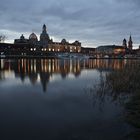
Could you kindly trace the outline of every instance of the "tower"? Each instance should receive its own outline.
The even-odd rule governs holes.
[[[125,38],[124,38],[122,46],[125,48],[127,48],[127,42]]]
[[[132,50],[133,46],[133,43],[131,35],[130,36],[128,43],[128,49],[131,50]]]
[[[46,25],[44,24],[42,28],[42,33],[40,35],[40,45],[44,47],[47,47],[50,40],[49,35],[48,36]]]
[[[42,33],[46,34],[47,33],[47,29],[45,24],[44,24],[42,29]]]

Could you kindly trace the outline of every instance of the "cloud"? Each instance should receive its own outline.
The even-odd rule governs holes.
[[[69,40],[78,40],[82,42],[84,46],[97,46],[103,44],[121,44],[124,37],[128,38],[131,31],[135,43],[138,44],[140,43],[139,41],[140,35],[139,36],[140,10],[139,11],[140,4],[139,0],[106,0],[73,0],[69,1],[63,0],[39,0],[41,1],[35,0],[23,0],[25,1],[17,0],[1,0],[0,9],[0,18],[1,16],[0,25],[0,30],[8,30],[9,32],[7,37],[11,39],[18,38],[20,33],[30,34],[33,31],[39,35],[41,31],[42,26],[44,23],[47,25],[49,34],[60,41],[63,37]],[[12,32],[15,32],[13,37]],[[17,37],[15,34],[16,31]]]

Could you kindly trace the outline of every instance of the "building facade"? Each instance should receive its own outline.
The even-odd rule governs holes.
[[[126,51],[125,47],[121,46],[111,45],[107,45],[105,46],[100,46],[96,48],[96,52],[97,58],[100,57],[108,57],[106,56],[111,57],[116,57],[125,55]]]
[[[54,53],[61,52],[78,53],[82,52],[81,51],[81,43],[78,41],[72,42],[74,43],[69,43],[69,42],[65,40],[67,39],[62,39],[62,41],[60,42],[55,42],[51,39],[50,38],[49,34],[47,32],[47,28],[45,24],[44,24],[42,28],[42,33],[40,35],[40,40],[38,40],[37,35],[34,33],[32,33],[29,37],[29,39],[25,39],[25,37],[23,35],[19,38],[21,39],[15,39],[14,44],[25,44],[26,42],[27,47],[30,47],[26,49],[28,50],[29,48],[31,52],[36,52],[36,51],[40,52],[39,51],[43,53],[43,54],[49,52],[56,52]]]

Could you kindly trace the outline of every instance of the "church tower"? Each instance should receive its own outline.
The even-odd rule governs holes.
[[[42,29],[42,33],[46,34],[47,33],[47,29],[45,24],[44,24]]]
[[[131,50],[132,50],[133,46],[133,43],[131,35],[130,36],[128,43],[128,49]]]
[[[122,47],[123,46],[125,48],[127,48],[127,42],[125,38],[123,41]]]
[[[50,40],[49,35],[48,36],[46,25],[44,24],[42,28],[42,33],[40,35],[40,43],[43,47],[47,47]]]

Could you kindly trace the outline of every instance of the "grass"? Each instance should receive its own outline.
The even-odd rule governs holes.
[[[107,85],[108,85],[111,90],[112,88],[112,92],[119,93],[132,93],[136,92],[136,90],[140,89],[140,65],[136,65],[132,66],[125,66],[124,69],[118,70],[116,70],[106,75],[106,79]]]
[[[128,122],[138,128],[140,128],[140,92],[139,93],[135,93],[137,94],[133,96],[132,97],[125,105],[126,111],[126,118],[127,122]]]
[[[106,75],[106,81],[105,81],[109,90],[111,90],[113,94],[117,96],[123,94],[129,94],[131,95],[129,99],[126,103],[125,101],[125,110],[126,110],[125,114],[125,118],[127,122],[138,128],[140,128],[140,63],[138,63],[134,65],[126,65],[123,69],[119,70],[115,70],[112,72]]]

